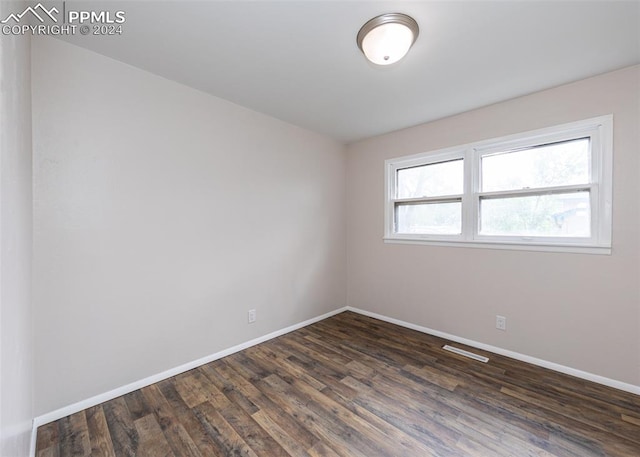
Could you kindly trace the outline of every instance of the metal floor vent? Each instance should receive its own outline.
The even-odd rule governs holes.
[[[485,363],[489,362],[489,358],[480,355],[464,350],[448,345],[443,345],[443,349],[469,358]]]

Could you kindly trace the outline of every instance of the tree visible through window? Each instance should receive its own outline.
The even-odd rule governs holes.
[[[579,139],[532,147],[515,151],[491,154],[481,157],[481,192],[507,192],[517,190],[533,190],[536,194],[525,196],[502,194],[498,197],[487,196],[480,199],[480,233],[490,235],[553,236],[590,237],[589,187],[590,181],[590,138]]]
[[[612,116],[603,117],[552,128],[435,152],[388,160],[386,164],[387,191],[385,237],[386,241],[421,242],[461,242],[481,245],[498,244],[557,247],[611,248],[611,222]]]
[[[397,172],[398,194],[399,200],[396,207],[396,227],[398,233],[423,233],[456,234],[461,233],[461,199],[463,191],[463,159],[400,169]]]

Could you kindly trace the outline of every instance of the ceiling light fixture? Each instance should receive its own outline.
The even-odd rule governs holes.
[[[357,35],[357,42],[358,46],[368,60],[377,65],[390,65],[402,59],[407,53],[418,37],[419,29],[417,22],[411,17],[401,13],[389,13],[375,17],[363,25]]]

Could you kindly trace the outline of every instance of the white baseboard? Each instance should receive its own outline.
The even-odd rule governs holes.
[[[29,449],[30,453],[30,457],[35,457],[36,452],[37,432],[37,428],[38,428],[35,424],[35,418],[32,422],[32,427],[30,441],[30,445]]]
[[[36,417],[33,421],[30,456],[35,457],[37,428],[46,424],[137,390],[227,356],[338,314],[345,311],[350,311],[407,328],[480,349],[546,368],[635,394],[640,396],[640,387],[594,374],[515,352],[428,328],[357,308],[347,306],[268,334],[207,356],[123,386]]]
[[[348,307],[343,307],[313,318],[270,333],[265,335],[179,366],[114,389],[109,391],[44,414],[34,418],[30,453],[31,457],[35,457],[36,435],[38,427],[113,399],[187,371],[235,353],[285,334],[346,311]]]
[[[480,349],[549,369],[607,386],[638,395],[640,395],[640,386],[630,384],[580,370],[515,352],[461,337],[403,321],[397,319],[360,309],[348,306],[347,310],[370,317],[407,328]]]

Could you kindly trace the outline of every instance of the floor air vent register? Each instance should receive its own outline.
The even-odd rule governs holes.
[[[464,350],[448,345],[444,345],[443,348],[444,350],[458,354],[481,362],[486,363],[489,361],[489,358],[480,355]]]

